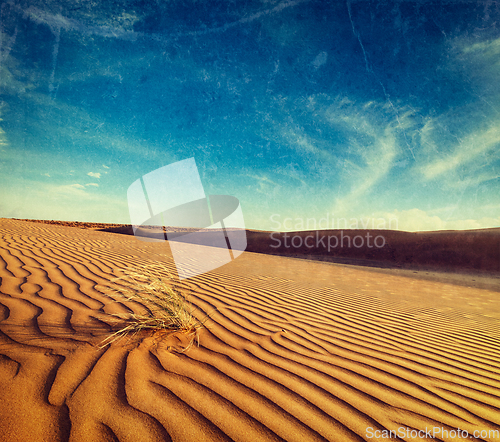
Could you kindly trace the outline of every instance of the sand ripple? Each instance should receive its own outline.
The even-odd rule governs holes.
[[[500,310],[499,293],[321,263],[246,253],[229,265],[182,282],[181,287],[189,293],[198,318],[210,317],[200,336],[200,344],[183,353],[184,336],[174,334],[159,342],[145,334],[132,341],[123,340],[101,350],[98,344],[114,330],[110,314],[140,307],[114,301],[106,289],[122,269],[160,263],[169,272],[176,271],[167,244],[139,242],[131,236],[6,219],[0,221],[0,440],[10,441],[302,441],[388,440],[369,436],[379,430],[462,429],[472,436],[476,430],[484,432],[474,440],[500,440]],[[460,440],[439,435],[436,440]],[[399,440],[417,440],[400,436]]]

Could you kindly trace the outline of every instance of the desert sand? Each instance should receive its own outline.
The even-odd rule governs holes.
[[[108,289],[126,268],[141,268],[150,264],[163,266],[166,272],[176,273],[168,243],[139,242],[134,236],[65,226],[0,219],[0,441],[91,441],[337,441],[386,440],[389,429],[395,432],[391,440],[427,440],[416,431],[436,431],[435,440],[460,440],[466,431],[470,440],[500,440],[500,292],[492,287],[486,289],[392,273],[328,263],[246,252],[230,264],[178,283],[194,307],[197,319],[209,318],[199,336],[199,344],[183,352],[186,341],[181,333],[159,340],[147,334],[115,342],[102,349],[98,345],[113,332],[111,314],[141,306],[114,300]]]

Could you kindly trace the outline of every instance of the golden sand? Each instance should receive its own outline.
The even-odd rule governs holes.
[[[145,243],[127,235],[4,219],[0,221],[0,441],[15,441],[134,441],[333,441],[388,440],[384,434],[407,431],[402,440],[416,440],[410,431],[441,429],[437,440],[459,440],[457,428],[478,440],[500,440],[500,292],[337,265],[246,252],[230,264],[178,284],[188,294],[199,319],[211,316],[199,338],[199,344],[184,352],[185,336],[174,333],[160,340],[144,333],[131,340],[123,339],[101,349],[98,344],[112,333],[112,314],[141,308],[138,304],[116,302],[105,289],[125,269],[161,264],[168,272],[176,273],[167,243]]]

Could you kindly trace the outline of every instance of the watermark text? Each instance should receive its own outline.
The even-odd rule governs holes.
[[[430,429],[427,428],[419,430],[412,428],[404,427],[400,427],[395,430],[381,429],[375,429],[372,427],[367,427],[365,435],[367,439],[403,439],[407,440],[412,439],[429,439],[433,440],[437,439],[441,440],[446,439],[500,439],[500,430],[474,430],[471,434],[466,430],[458,429],[449,429],[441,427],[433,427]]]

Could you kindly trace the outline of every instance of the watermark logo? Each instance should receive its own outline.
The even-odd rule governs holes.
[[[383,249],[386,245],[386,239],[384,235],[376,232],[398,228],[397,219],[393,218],[387,220],[383,218],[335,218],[328,213],[320,219],[313,218],[287,217],[283,218],[278,214],[273,214],[270,219],[277,231],[270,233],[270,248],[275,249],[301,249],[306,252],[325,253],[329,254],[337,249],[361,249],[369,251],[373,249]]]
[[[287,232],[282,233],[278,232],[274,232],[269,235],[272,241],[271,248],[283,248],[288,249],[292,248],[299,249],[304,246],[308,249],[323,249],[329,253],[333,250],[339,248],[349,248],[353,247],[357,249],[364,248],[382,248],[386,245],[386,241],[383,235],[374,236],[367,232],[363,235],[358,235],[352,236],[346,232],[346,235],[342,229],[338,235],[324,235],[317,231],[312,234],[305,235],[298,233],[290,236]]]
[[[500,436],[499,430],[487,429],[481,429],[475,430],[471,433],[465,430],[441,427],[436,427],[421,429],[410,428],[401,426],[396,429],[390,430],[385,428],[381,429],[375,429],[372,427],[367,427],[365,436],[368,440],[374,438],[378,440],[385,439],[410,440],[415,439],[420,440],[424,439],[437,440],[458,440],[462,439],[487,440],[498,439]]]
[[[363,229],[380,230],[398,230],[398,218],[392,218],[347,218],[343,217],[339,218],[335,218],[332,214],[328,213],[320,219],[315,218],[287,217],[282,218],[280,214],[275,214],[271,215],[270,220],[273,225],[272,229],[278,231],[293,231],[316,230],[344,230],[348,229],[353,230]]]
[[[129,211],[135,237],[143,241],[164,241],[168,240],[179,278],[186,279],[212,270],[230,262],[239,256],[247,247],[246,233],[241,207],[237,198],[227,195],[205,195],[194,157],[156,169],[131,184],[127,193]]]

